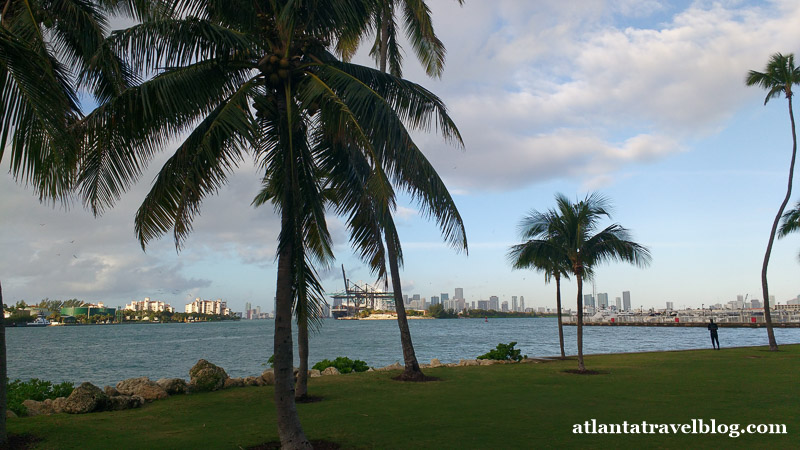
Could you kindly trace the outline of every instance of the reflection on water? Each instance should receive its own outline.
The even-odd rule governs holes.
[[[125,378],[145,376],[155,379],[166,377],[188,378],[188,370],[198,359],[203,358],[221,366],[234,378],[262,373],[273,348],[272,335],[274,321],[267,320],[214,323],[52,327],[42,328],[7,328],[8,376],[12,379],[38,378],[53,381],[90,381],[99,385],[113,384]],[[516,341],[523,354],[530,356],[553,356],[559,354],[556,318],[533,319],[445,320],[410,320],[409,324],[418,360],[423,364],[436,357],[443,362],[456,362],[460,359],[472,359],[502,343]],[[396,321],[347,321],[325,320],[321,329],[310,337],[310,363],[342,356],[363,360],[375,368],[403,360]],[[636,327],[584,327],[584,350],[586,354],[710,348],[708,332],[702,328]],[[766,329],[721,328],[720,341],[721,347],[767,345]],[[800,329],[775,329],[778,344],[800,343]],[[576,327],[564,327],[567,354],[576,354]]]

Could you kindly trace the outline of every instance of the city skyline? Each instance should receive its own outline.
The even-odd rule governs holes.
[[[427,79],[419,65],[409,59],[404,75],[440,96],[463,135],[465,149],[452,148],[433,135],[415,134],[415,140],[446,183],[463,218],[470,252],[457,253],[443,243],[437,228],[408,196],[399,194],[395,217],[404,257],[401,273],[404,293],[435,295],[459,285],[470,301],[497,296],[501,303],[523,294],[529,307],[555,304],[555,286],[534,270],[511,270],[506,254],[510,246],[519,242],[518,223],[531,210],[552,209],[557,191],[575,200],[597,190],[613,202],[613,221],[631,230],[634,240],[650,248],[654,263],[645,270],[622,264],[603,264],[595,269],[596,289],[616,299],[624,289],[633,293],[633,306],[662,307],[668,300],[677,306],[725,303],[740,294],[761,299],[760,269],[772,220],[784,194],[792,141],[785,99],[778,97],[764,106],[764,91],[744,85],[747,70],[762,70],[772,53],[800,52],[800,3],[783,0],[760,2],[650,2],[634,7],[628,2],[591,2],[583,5],[502,0],[495,2],[431,2],[436,32],[449,51],[442,79]],[[73,298],[119,305],[147,296],[174,303],[202,296],[227,299],[233,308],[241,311],[247,301],[271,311],[276,279],[275,254],[280,221],[271,207],[252,208],[251,201],[260,188],[259,166],[245,160],[217,195],[207,198],[180,253],[168,235],[142,249],[134,238],[133,218],[154,177],[177,144],[172,143],[151,161],[145,174],[111,211],[96,219],[76,201],[65,207],[38,204],[37,196],[8,177],[8,163],[0,168],[0,271],[5,303]],[[328,294],[343,290],[341,264],[351,279],[373,283],[376,277],[351,249],[345,219],[328,216],[336,261],[317,270]],[[800,294],[800,233],[776,241],[769,267],[770,293],[782,304]],[[576,282],[562,280],[562,302],[568,307],[576,302]],[[366,44],[354,61],[372,66]]]

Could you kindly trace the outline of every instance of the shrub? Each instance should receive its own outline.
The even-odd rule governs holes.
[[[7,409],[14,411],[16,414],[21,416],[26,414],[25,408],[21,403],[27,399],[41,401],[47,399],[55,399],[59,397],[68,397],[72,392],[74,387],[73,383],[67,382],[56,384],[35,378],[25,382],[17,379],[13,381],[6,380],[7,384]]]
[[[313,365],[313,369],[322,371],[329,367],[335,367],[340,373],[344,374],[354,372],[366,372],[369,368],[365,362],[360,360],[352,360],[347,357],[338,357],[332,361],[325,359]]]
[[[528,358],[526,354],[524,357],[520,355],[521,350],[513,348],[518,342],[511,342],[508,344],[499,343],[496,348],[483,355],[480,356],[476,359],[499,360],[507,360],[520,361],[524,358]]]

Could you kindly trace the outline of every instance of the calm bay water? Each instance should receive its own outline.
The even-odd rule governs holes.
[[[89,381],[97,385],[112,385],[126,378],[146,376],[152,379],[167,377],[188,378],[188,370],[201,357],[223,367],[232,378],[259,374],[266,368],[264,364],[272,353],[273,320],[252,321],[186,324],[148,324],[30,328],[7,328],[8,376],[12,379],[38,378],[55,382],[66,381],[78,382]],[[532,319],[448,320],[410,320],[409,324],[418,360],[423,364],[436,357],[445,363],[474,358],[501,343],[516,341],[523,354],[530,356],[553,356],[559,354],[556,318],[538,318]],[[339,321],[326,319],[321,329],[310,337],[310,363],[342,356],[363,360],[375,368],[402,360],[397,321]],[[584,327],[584,354],[710,348],[708,332],[702,328],[635,327]],[[720,334],[721,347],[767,345],[766,329],[722,328]],[[774,330],[779,344],[800,343],[800,328]],[[576,354],[576,327],[564,327],[567,354]]]

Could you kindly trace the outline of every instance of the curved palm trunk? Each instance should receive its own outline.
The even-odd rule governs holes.
[[[401,283],[399,275],[399,268],[396,256],[397,250],[393,240],[387,231],[387,251],[392,279],[393,291],[397,315],[397,320],[400,331],[401,341],[405,366],[404,371],[400,378],[405,381],[414,381],[424,379],[424,375],[421,370],[417,361],[414,350],[403,300]]]
[[[312,448],[303,431],[296,408],[294,393],[293,360],[293,349],[291,325],[292,319],[292,264],[294,256],[294,239],[289,237],[279,251],[276,293],[274,342],[274,374],[275,378],[274,393],[274,399],[277,411],[277,424],[282,448],[291,449],[308,449]],[[282,208],[281,233],[287,232],[294,233],[291,217],[292,200],[291,187],[287,185],[286,200]]]
[[[582,289],[583,285],[582,276],[578,275],[577,277],[577,288],[578,286],[577,303],[578,308],[577,315],[577,336],[578,358],[578,371],[586,371],[583,359],[583,353],[582,348],[583,340],[582,333],[583,323],[582,300]]]
[[[379,70],[384,73],[386,73],[386,69],[388,56],[388,42],[389,38],[388,27],[389,21],[392,17],[392,12],[390,8],[391,2],[386,2],[381,12],[380,42],[379,55]]]
[[[297,377],[295,395],[295,399],[305,399],[308,394],[308,356],[309,352],[308,331],[308,321],[306,317],[298,322],[298,344],[299,360],[299,371]]]
[[[793,150],[790,165],[789,176],[786,195],[782,203],[773,223],[762,267],[761,277],[762,285],[762,292],[764,299],[764,313],[768,336],[769,347],[771,351],[778,351],[778,346],[774,334],[771,317],[769,299],[769,294],[767,278],[767,269],[778,225],[791,196],[793,180],[793,174],[796,160],[797,144],[796,131],[792,105],[792,97],[788,96],[788,101],[793,143]]]
[[[564,342],[563,329],[561,300],[560,277],[557,273],[555,276],[557,291],[557,310],[558,324],[559,340],[561,356],[563,358],[565,358]]]
[[[6,419],[7,397],[7,365],[5,331],[5,325],[4,320],[0,324],[0,446],[3,446],[7,442]],[[2,287],[0,284],[0,305],[3,305]]]

